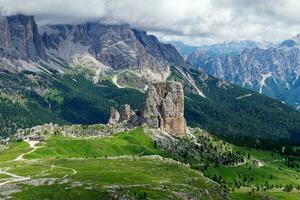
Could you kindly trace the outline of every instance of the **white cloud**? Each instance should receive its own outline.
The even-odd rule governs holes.
[[[9,14],[22,13],[31,15],[35,15],[40,24],[51,23],[79,23],[90,20],[102,19],[117,22],[125,22],[130,24],[135,27],[144,29],[158,34],[162,39],[167,40],[179,39],[190,43],[205,43],[220,42],[228,40],[240,40],[244,39],[273,41],[290,37],[300,32],[300,0],[189,0],[88,0],[0,0],[0,6],[5,14]]]

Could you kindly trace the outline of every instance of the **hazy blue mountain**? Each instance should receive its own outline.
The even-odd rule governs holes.
[[[257,43],[253,41],[248,40],[244,40],[242,41],[236,41],[220,43],[209,45],[202,45],[198,46],[188,45],[182,42],[178,41],[170,42],[180,53],[184,58],[186,58],[194,52],[197,51],[205,52],[207,55],[212,56],[221,55],[232,54],[236,54],[241,52],[246,48],[250,49],[263,46],[259,43]]]
[[[205,45],[198,47],[198,49],[205,52],[209,55],[212,56],[217,55],[236,54],[242,52],[244,49],[249,48],[247,49],[252,49],[260,46],[259,44],[253,41],[248,40],[244,40],[242,41],[236,41],[220,43],[220,44]]]
[[[193,52],[199,47],[195,46],[188,45],[180,41],[173,41],[169,43],[172,44],[183,57],[185,58]]]

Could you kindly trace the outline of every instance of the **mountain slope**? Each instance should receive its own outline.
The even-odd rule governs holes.
[[[0,59],[0,69],[1,77],[0,82],[2,98],[1,102],[6,102],[0,111],[1,117],[1,134],[6,136],[13,133],[16,129],[48,122],[89,124],[96,123],[106,123],[109,115],[110,106],[118,107],[122,103],[130,103],[134,109],[140,109],[143,93],[151,82],[174,80],[182,82],[186,93],[186,116],[188,124],[205,128],[210,130],[216,134],[229,139],[245,136],[278,140],[283,138],[292,141],[299,142],[299,130],[300,114],[284,104],[214,78],[186,63],[173,46],[164,44],[158,41],[156,37],[147,35],[146,32],[133,29],[128,25],[115,25],[103,24],[94,22],[76,25],[55,25],[42,27],[39,31],[45,51],[46,57],[40,56],[33,58],[29,57],[18,59],[4,55]],[[6,106],[14,107],[17,114],[7,114]]]
[[[191,125],[198,126],[227,139],[236,144],[254,146],[262,148],[265,146],[267,148],[267,140],[274,142],[279,142],[282,146],[286,140],[287,141],[299,143],[299,131],[300,129],[299,112],[292,108],[282,103],[261,95],[252,91],[235,86],[211,77],[204,83],[210,86],[202,90],[207,96],[206,100],[192,94],[187,94],[186,107],[186,116],[187,120]],[[200,80],[198,75],[194,73],[194,78]],[[204,84],[198,82],[197,85]]]
[[[212,133],[219,135],[219,136],[236,144],[254,146],[261,148],[273,148],[277,142],[279,147],[287,143],[292,143],[299,144],[300,123],[299,112],[291,107],[270,98],[257,93],[209,76],[205,76],[201,70],[194,69],[190,69],[189,72],[196,82],[197,87],[201,89],[206,96],[206,98],[190,93],[185,93],[185,116],[189,125],[202,128],[208,130]],[[181,81],[178,77],[176,70],[174,70],[170,78]]]

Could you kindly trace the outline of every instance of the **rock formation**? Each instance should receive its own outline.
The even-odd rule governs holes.
[[[169,133],[174,136],[181,136],[185,135],[186,131],[186,123],[184,117],[184,97],[183,88],[181,83],[175,82],[164,82],[162,83],[156,83],[149,86],[143,108],[142,113],[143,122],[152,128],[159,128]]]
[[[121,104],[120,111],[120,121],[126,121],[132,118],[135,114],[135,112],[131,109],[130,105],[126,104],[122,105]]]
[[[124,124],[128,127],[136,126],[139,125],[139,118],[136,114],[131,108],[130,105],[126,104],[122,105],[121,104],[119,111],[112,107],[111,110],[111,114],[109,120],[108,125],[113,125],[119,123],[126,123]]]
[[[110,117],[108,123],[108,125],[113,125],[119,122],[120,118],[120,114],[119,113],[115,108],[111,107],[111,112]]]
[[[180,136],[184,136],[186,133],[186,124],[184,116],[184,96],[182,84],[177,82],[163,82],[159,83],[155,83],[149,86],[144,103],[142,111],[140,115],[135,113],[130,107],[130,105],[126,104],[121,106],[119,111],[113,108],[111,110],[111,115],[109,120],[108,125],[113,125],[119,123],[124,123],[128,127],[132,127],[144,124],[148,125],[151,128],[158,128],[167,132],[176,137]]]

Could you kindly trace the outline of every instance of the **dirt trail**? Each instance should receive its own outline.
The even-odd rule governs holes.
[[[53,170],[55,168],[65,169],[68,170],[72,171],[72,174],[67,174],[63,177],[62,177],[63,179],[69,176],[72,176],[78,173],[77,172],[75,169],[71,168],[63,167],[54,165],[54,164],[51,165],[41,164],[50,168],[48,170],[44,170],[39,174],[42,175],[47,172]]]
[[[0,182],[0,187],[7,184],[12,183],[25,181],[31,179],[31,177],[27,177],[21,176],[8,172],[7,173],[7,168],[6,170],[0,169],[0,174],[3,174],[11,177],[5,179],[1,179],[6,181],[3,182]],[[32,150],[28,152],[24,153],[23,153],[20,155],[15,159],[12,161],[25,161],[24,156],[32,153],[38,149],[39,148],[41,148],[41,146],[37,146],[35,145],[39,143],[39,141],[33,141],[25,140],[23,141],[27,142]],[[71,168],[57,166],[53,164],[50,167],[50,165],[48,166],[50,171],[51,170],[53,170],[55,168],[59,168],[69,170],[73,172],[70,174],[66,174],[63,178],[77,174],[77,172],[75,169]],[[49,170],[47,170],[44,170],[41,174],[42,174]]]
[[[15,174],[10,173],[6,171],[4,171],[0,169],[0,174],[4,174],[8,176],[10,176],[12,177],[8,180],[4,182],[0,183],[0,187],[2,186],[10,183],[23,181],[31,179],[29,178],[31,177],[27,177],[19,176]]]
[[[21,161],[26,159],[22,158],[26,155],[30,154],[37,150],[37,149],[41,147],[39,145],[38,147],[35,145],[39,143],[39,141],[35,141],[23,140],[27,142],[32,149],[31,151],[24,153],[18,156],[14,161]]]

